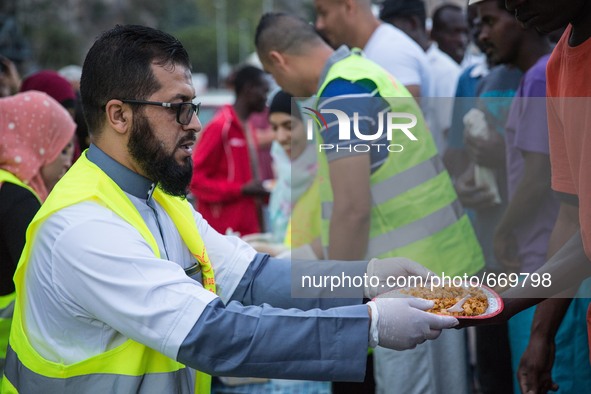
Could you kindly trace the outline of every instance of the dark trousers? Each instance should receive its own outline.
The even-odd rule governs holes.
[[[364,381],[359,383],[351,382],[332,382],[332,390],[333,394],[375,394],[375,385],[373,367],[373,355],[368,355],[367,359],[365,379]]]
[[[480,388],[481,394],[513,394],[513,375],[507,323],[503,324],[487,326],[480,326],[476,327],[476,351],[477,361],[476,370],[477,378]]]

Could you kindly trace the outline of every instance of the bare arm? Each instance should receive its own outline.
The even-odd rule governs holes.
[[[470,163],[470,159],[465,149],[456,148],[452,148],[448,147],[445,152],[443,158],[444,164],[450,175],[454,181],[458,178],[465,172],[468,167]]]
[[[578,207],[567,204],[562,202],[559,213],[549,244],[548,256],[553,256],[536,272],[541,275],[547,273],[551,275],[552,288],[526,286],[510,289],[503,293],[503,298],[506,302],[507,311],[510,317],[524,309],[540,302],[539,298],[547,298],[558,295],[564,296],[563,292],[572,291],[573,287],[578,287],[583,280],[591,275],[591,263],[585,254],[580,236],[578,217]],[[533,298],[538,298],[537,302]]]
[[[539,196],[551,191],[550,182],[551,177],[549,156],[545,154],[528,152],[524,152],[524,157],[525,161],[523,177],[518,186],[511,201],[500,222],[498,232],[508,232],[517,225],[529,219],[537,210],[542,201]],[[575,233],[572,232],[569,237],[563,240],[561,246]],[[558,250],[555,250],[553,254]]]
[[[554,339],[564,316],[572,300],[569,298],[555,298],[544,301],[537,307],[532,324],[532,329],[530,339],[527,347],[522,356],[517,373],[517,376],[522,393],[545,393],[549,390],[555,391],[558,390],[558,386],[552,379],[551,371],[554,363],[555,347]]]
[[[577,221],[575,226],[572,221],[574,217],[578,218],[578,208],[564,203],[561,207],[549,249],[557,252],[535,273],[541,277],[545,275],[551,279],[551,287],[536,286],[530,281],[521,286],[510,288],[502,294],[505,306],[502,312],[494,318],[481,321],[461,322],[461,327],[483,324],[495,324],[504,322],[520,311],[537,304],[552,296],[564,296],[564,292],[571,291],[573,287],[578,287],[583,280],[591,275],[591,263],[585,253]],[[559,248],[561,240],[568,239],[563,246]],[[560,235],[560,239],[555,237]]]
[[[566,312],[571,303],[572,298],[551,298],[539,304],[536,310],[532,324],[530,340],[521,360],[517,375],[522,392],[545,392],[551,389],[558,390],[558,385],[552,381],[551,371],[554,359],[554,339]],[[548,257],[552,256],[579,230],[578,213],[578,207],[562,204],[557,222],[554,228],[549,244]],[[576,291],[576,286],[560,296],[562,297],[571,297]]]
[[[539,196],[547,195],[551,189],[550,182],[551,177],[549,156],[541,153],[523,152],[525,162],[523,176],[497,228],[494,238],[494,246],[495,254],[499,262],[507,269],[516,270],[519,268],[519,263],[516,259],[516,242],[513,233],[513,229],[520,224],[528,221],[538,210],[543,201]]]
[[[370,182],[370,154],[363,154],[335,160],[329,163],[330,177],[334,198],[332,215],[330,225],[329,250],[329,259],[346,260],[357,260],[365,258],[369,237],[371,203]]]

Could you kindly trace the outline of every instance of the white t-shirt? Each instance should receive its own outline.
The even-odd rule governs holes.
[[[431,73],[431,91],[429,92],[429,96],[434,97],[447,97],[454,98],[457,86],[457,82],[462,70],[461,66],[454,61],[451,57],[439,49],[436,43],[432,43],[426,53]]]
[[[383,67],[401,83],[406,86],[411,85],[420,85],[421,89],[421,96],[426,95],[430,88],[430,72],[427,57],[425,53],[419,45],[401,30],[390,24],[382,23],[374,32],[363,49],[366,57]]]
[[[431,88],[426,98],[422,98],[422,106],[425,111],[426,118],[440,154],[444,153],[447,146],[445,132],[451,125],[451,121],[454,101],[458,80],[461,73],[461,66],[456,63],[450,56],[439,50],[437,44],[433,43],[426,52],[431,73]]]
[[[195,262],[171,220],[161,206],[154,202],[154,210],[144,200],[127,194],[142,216],[158,243],[162,258],[156,258],[148,244],[136,229],[110,210],[93,202],[84,202],[65,208],[52,215],[43,223],[33,248],[26,280],[27,307],[25,311],[30,342],[43,357],[51,361],[70,364],[111,349],[131,338],[175,359],[180,346],[208,303],[217,297],[185,274],[184,269],[192,266]],[[194,211],[194,217],[214,267],[219,294],[224,302],[228,301],[257,252],[238,238],[223,236],[210,227],[200,214]]]

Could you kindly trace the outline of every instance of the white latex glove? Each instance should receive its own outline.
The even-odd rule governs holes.
[[[378,345],[382,347],[397,350],[411,349],[428,340],[436,339],[441,333],[442,329],[451,328],[459,324],[455,317],[432,314],[424,311],[434,306],[432,301],[412,297],[398,298],[379,297],[367,304],[375,303],[378,317],[372,313],[372,327],[374,323],[373,319],[377,317],[377,329]],[[374,334],[370,332],[370,338]]]
[[[364,292],[364,297],[371,299],[381,294],[392,290],[396,288],[391,285],[395,285],[395,279],[390,279],[390,283],[388,283],[388,278],[415,276],[420,277],[426,280],[430,276],[436,275],[434,273],[418,263],[406,258],[398,257],[393,258],[379,259],[373,259],[368,262],[366,271],[368,278]],[[378,278],[377,281],[371,277]],[[418,285],[424,285],[419,282]]]

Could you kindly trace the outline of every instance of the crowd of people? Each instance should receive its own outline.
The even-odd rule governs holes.
[[[429,14],[424,0],[383,0],[377,9],[371,0],[314,0],[314,21],[278,11],[262,15],[253,38],[261,67],[241,64],[231,76],[236,101],[220,108],[212,120],[202,125],[187,51],[175,37],[154,28],[119,24],[97,38],[81,65],[21,75],[9,58],[0,60],[0,393],[382,393],[584,393],[591,387],[591,239],[586,128],[590,121],[587,109],[591,6],[581,0],[469,0],[464,7],[445,3]],[[491,285],[501,296],[505,307],[490,319],[464,319],[429,312],[434,302],[391,292],[390,279],[439,275],[487,277],[521,277],[516,286]],[[378,280],[338,289],[303,288],[302,275],[368,277]],[[531,274],[548,275],[548,287],[526,281]]]

